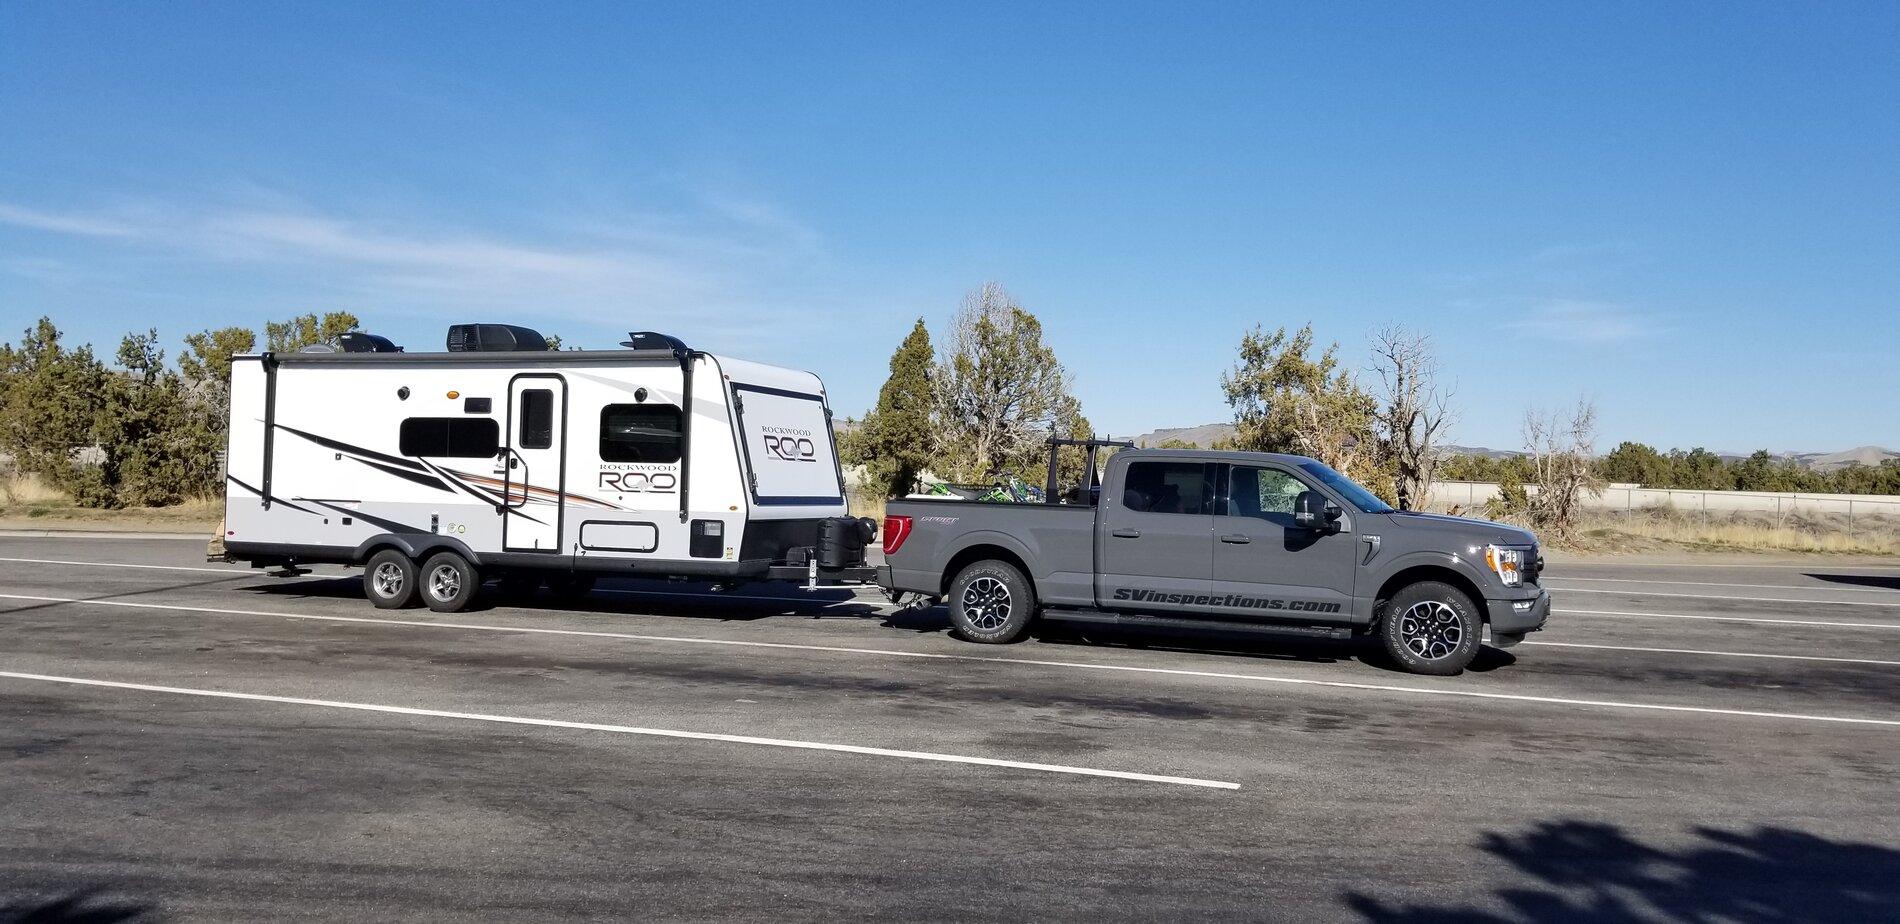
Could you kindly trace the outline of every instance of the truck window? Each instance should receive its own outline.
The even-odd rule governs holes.
[[[1292,526],[1296,497],[1306,489],[1306,485],[1288,473],[1275,469],[1236,466],[1231,469],[1228,515],[1263,519],[1288,526]]]
[[[680,444],[681,412],[679,407],[665,404],[612,404],[602,408],[600,419],[600,456],[604,462],[677,463],[681,457]]]
[[[1136,462],[1129,465],[1124,488],[1123,505],[1132,511],[1205,515],[1211,511],[1211,489],[1204,464],[1196,462]]]
[[[499,451],[500,427],[492,418],[407,418],[400,424],[400,453],[411,457],[464,458],[494,457]]]
[[[518,435],[520,449],[547,449],[552,447],[553,419],[553,391],[546,389],[535,389],[522,392],[522,415]]]

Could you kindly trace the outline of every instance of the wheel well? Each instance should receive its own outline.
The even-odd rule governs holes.
[[[1465,575],[1451,568],[1433,565],[1421,565],[1405,569],[1394,574],[1384,582],[1375,598],[1377,607],[1382,610],[1385,603],[1407,586],[1426,581],[1435,581],[1447,584],[1462,591],[1477,609],[1482,619],[1488,623],[1489,618],[1484,596],[1480,589]]]
[[[379,552],[385,549],[395,549],[419,564],[419,557],[411,555],[407,549],[397,542],[385,539],[372,541],[358,550],[355,563],[358,567],[364,565]]]
[[[1009,563],[1024,575],[1034,590],[1034,580],[1029,569],[1021,558],[1009,549],[996,545],[978,544],[962,550],[952,557],[943,572],[941,580],[940,595],[947,596],[951,582],[965,567],[976,562],[986,560],[996,560]]]

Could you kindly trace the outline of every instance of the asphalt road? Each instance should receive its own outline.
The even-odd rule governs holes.
[[[874,596],[762,586],[716,597],[683,585],[613,584],[578,611],[545,599],[451,616],[370,608],[353,573],[335,569],[292,580],[204,562],[198,542],[9,538],[0,551],[0,920],[728,918],[1459,920],[1896,920],[1900,911],[1900,567],[1844,564],[1713,566],[1622,561],[1555,564],[1545,580],[1559,599],[1549,630],[1453,679],[1398,674],[1349,645],[1121,635],[1060,635],[999,648],[949,638],[941,611],[898,612]]]

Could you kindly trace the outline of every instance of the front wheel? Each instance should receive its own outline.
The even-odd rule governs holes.
[[[1446,676],[1460,673],[1472,662],[1481,647],[1483,623],[1475,604],[1466,594],[1454,587],[1440,582],[1421,582],[1401,589],[1386,605],[1378,633],[1383,649],[1403,670],[1418,674]]]
[[[957,635],[969,641],[994,644],[1009,643],[1021,636],[1033,619],[1036,607],[1033,591],[1028,581],[1016,567],[1003,561],[987,560],[966,566],[952,582],[948,597],[950,618]]]

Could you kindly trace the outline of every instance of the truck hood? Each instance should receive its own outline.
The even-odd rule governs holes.
[[[1467,542],[1474,545],[1494,544],[1514,546],[1537,545],[1534,533],[1519,527],[1485,520],[1417,512],[1395,512],[1387,515],[1394,527],[1409,531],[1417,530],[1444,537],[1455,542]]]

